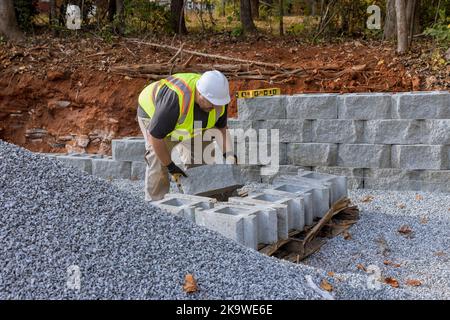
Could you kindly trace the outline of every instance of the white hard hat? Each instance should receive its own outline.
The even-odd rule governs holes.
[[[200,94],[204,97],[210,102],[214,105],[218,106],[222,106],[228,104],[231,99],[229,93],[229,84],[227,79],[220,71],[215,70],[211,71],[208,71],[202,74],[202,75],[197,82],[196,87]]]

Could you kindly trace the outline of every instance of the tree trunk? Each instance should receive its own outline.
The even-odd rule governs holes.
[[[187,30],[185,22],[184,13],[184,0],[172,0],[171,3],[170,7],[171,11],[171,25],[176,34],[187,34]]]
[[[225,14],[226,0],[221,0],[221,6],[220,15],[223,17],[225,17]]]
[[[405,53],[408,49],[408,36],[409,32],[407,22],[406,9],[406,5],[405,0],[395,0],[396,8],[397,33],[397,41],[398,43],[397,48],[397,52],[401,54]]]
[[[396,29],[396,15],[395,0],[387,0],[386,9],[386,16],[384,26],[383,38],[387,40],[390,40],[395,39],[397,30]]]
[[[49,16],[49,24],[51,25],[55,25],[57,24],[56,9],[56,0],[50,0],[49,7],[50,5]]]
[[[252,18],[255,19],[259,19],[259,0],[251,0],[251,8]]]
[[[2,0],[0,3],[0,34],[4,35],[9,39],[13,41],[18,41],[23,39],[23,35],[21,31],[18,26],[13,4],[13,0]]]
[[[283,0],[279,0],[279,32],[280,36],[283,36],[284,34],[284,26],[283,21],[284,11],[284,7]]]
[[[124,0],[115,0],[116,15],[118,24],[117,23],[116,30],[118,33],[123,35],[125,32],[124,5]]]
[[[243,29],[245,33],[254,33],[257,31],[254,23],[252,17],[250,0],[240,0],[240,18]]]

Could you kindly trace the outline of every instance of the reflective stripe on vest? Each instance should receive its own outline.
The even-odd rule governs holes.
[[[181,105],[180,118],[179,116],[178,122],[179,124],[183,123],[189,111],[189,108],[191,104],[193,98],[193,94],[192,91],[184,80],[171,76],[167,78],[160,81],[164,84],[168,82],[172,84],[173,87],[181,97],[182,102]]]

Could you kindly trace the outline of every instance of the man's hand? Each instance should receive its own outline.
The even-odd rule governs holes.
[[[181,176],[187,177],[186,173],[180,168],[176,165],[175,165],[173,161],[168,165],[167,164],[167,168],[169,172],[172,176],[183,175]]]

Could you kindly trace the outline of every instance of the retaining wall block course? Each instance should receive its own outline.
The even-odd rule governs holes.
[[[352,93],[350,94],[344,94],[339,96],[338,101],[338,118],[341,119],[365,120],[378,119],[387,119],[391,118],[392,99],[392,95],[388,93]]]
[[[391,164],[390,162],[391,152],[391,148],[389,145],[375,144],[343,144],[339,146],[337,165],[341,167],[366,168],[389,168]]]
[[[297,94],[299,95],[288,96],[286,104],[286,119],[292,119],[312,120],[319,119],[337,119],[337,94]]]

